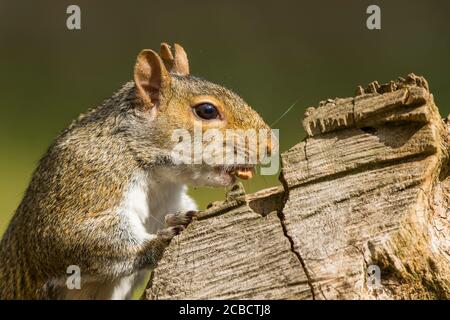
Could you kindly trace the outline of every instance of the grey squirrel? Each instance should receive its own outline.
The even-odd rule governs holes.
[[[228,129],[270,129],[256,112],[237,95],[224,87],[190,76],[187,55],[182,47],[175,43],[173,52],[167,44],[163,43],[159,54],[147,49],[140,52],[134,70],[134,81],[129,82],[101,105],[81,115],[57,137],[41,160],[0,244],[0,299],[128,299],[146,271],[152,269],[173,237],[181,232],[195,217],[197,206],[187,194],[187,185],[202,186],[228,186],[235,182],[236,177],[247,179],[252,177],[252,166],[222,166],[178,164],[172,163],[170,154],[175,142],[171,140],[171,131],[182,128],[191,131],[195,123],[200,123],[206,128],[215,128],[221,131]],[[79,266],[81,273],[81,290],[71,290],[66,287],[67,269],[71,265]],[[165,220],[166,226],[160,223]]]

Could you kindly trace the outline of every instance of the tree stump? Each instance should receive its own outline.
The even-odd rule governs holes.
[[[425,78],[411,75],[383,85],[373,82],[365,89],[359,86],[355,97],[330,99],[320,103],[319,107],[307,109],[303,123],[307,137],[282,155],[281,186],[247,195],[238,184],[228,193],[225,201],[214,203],[180,235],[173,239],[153,273],[144,295],[144,299],[448,299],[450,295],[450,193],[449,161],[450,117],[442,121]]]

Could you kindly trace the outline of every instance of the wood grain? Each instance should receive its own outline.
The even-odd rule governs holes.
[[[317,108],[310,107],[306,112],[303,124],[308,137],[282,154],[281,187],[268,189],[248,196],[238,185],[228,193],[226,201],[215,203],[172,242],[155,270],[144,295],[146,299],[450,299],[450,172],[449,156],[450,118],[442,119],[424,78],[411,74],[385,84],[371,83],[364,89],[359,86],[355,97],[324,100]],[[368,272],[374,266],[380,269],[380,282],[374,283]]]

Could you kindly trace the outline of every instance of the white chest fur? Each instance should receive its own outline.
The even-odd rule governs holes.
[[[181,211],[197,210],[196,203],[186,194],[187,188],[185,185],[166,182],[162,179],[158,179],[150,174],[142,171],[135,174],[124,195],[123,201],[119,207],[118,213],[122,220],[128,231],[128,236],[134,240],[137,244],[141,244],[146,241],[155,237],[158,230],[165,228],[165,224],[164,220],[166,214]],[[122,299],[129,298],[134,288],[143,278],[137,274],[116,280],[112,285],[110,297],[114,299]]]
[[[166,214],[180,211],[197,210],[195,202],[186,194],[187,188],[185,185],[172,183],[163,181],[141,170],[135,174],[125,194],[122,202],[119,208],[119,214],[123,220],[129,227],[129,234],[139,243],[149,239],[159,230],[165,228],[164,218]]]

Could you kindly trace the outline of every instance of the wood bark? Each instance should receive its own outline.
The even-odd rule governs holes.
[[[449,155],[450,118],[442,119],[424,78],[412,74],[383,85],[373,82],[365,89],[359,86],[355,97],[330,99],[320,103],[319,107],[307,109],[303,122],[307,137],[282,155],[281,186],[247,195],[238,184],[228,193],[225,201],[214,203],[180,235],[173,240],[153,274],[144,295],[144,299],[448,299],[450,295],[450,199]]]

